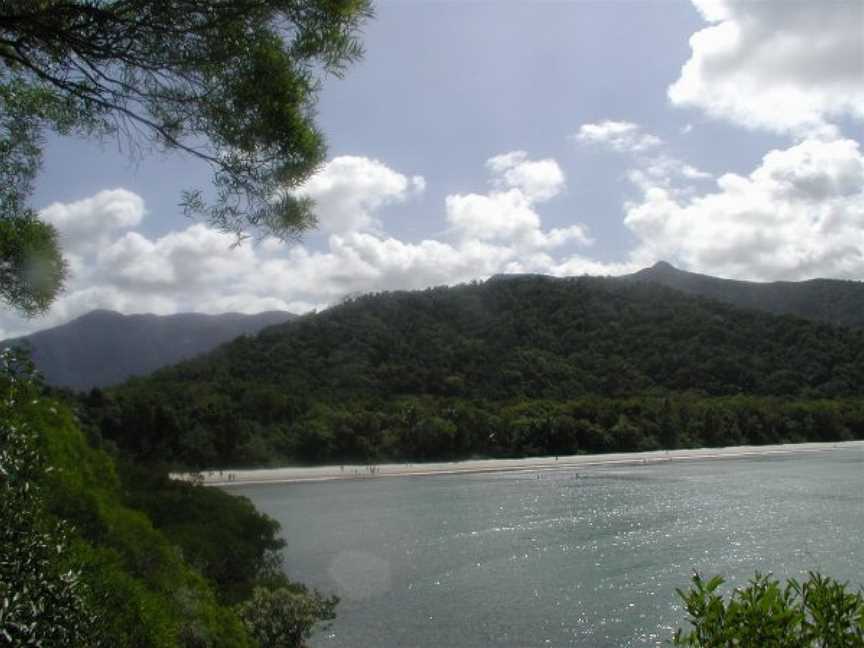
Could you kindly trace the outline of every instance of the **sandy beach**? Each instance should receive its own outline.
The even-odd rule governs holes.
[[[670,461],[729,459],[744,457],[826,452],[838,450],[860,452],[864,460],[864,440],[838,443],[811,443],[695,449],[625,453],[537,457],[517,459],[491,459],[405,464],[334,465],[310,467],[290,467],[236,470],[232,469],[172,474],[172,478],[201,480],[205,485],[225,487],[262,484],[271,484],[351,479],[370,479],[392,477],[431,476],[435,475],[557,470],[621,464],[653,464]]]

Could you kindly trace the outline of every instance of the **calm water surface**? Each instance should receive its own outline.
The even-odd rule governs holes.
[[[665,643],[682,617],[674,589],[686,586],[691,571],[727,575],[731,584],[741,584],[756,570],[797,577],[811,568],[864,586],[864,450],[839,449],[826,453],[771,458],[697,461],[546,472],[378,479],[231,488],[231,492],[249,496],[260,509],[281,521],[287,542],[286,569],[291,577],[342,597],[335,624],[312,640],[314,647],[378,648],[508,646],[639,646]]]

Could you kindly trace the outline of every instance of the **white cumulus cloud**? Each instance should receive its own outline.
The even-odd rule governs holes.
[[[860,278],[864,273],[864,157],[857,142],[846,139],[827,141],[818,138],[803,141],[789,148],[769,152],[758,167],[746,176],[729,173],[718,178],[715,189],[708,192],[674,192],[661,184],[643,183],[641,199],[627,205],[625,223],[641,241],[632,256],[641,260],[665,258],[697,271],[747,279],[788,280],[822,277]]]
[[[395,171],[377,160],[358,156],[341,156],[333,159],[296,191],[298,195],[311,197],[316,203],[316,210],[320,228],[327,232],[341,232],[376,229],[380,226],[374,215],[375,211],[386,205],[400,204],[425,190],[425,179],[421,176],[409,177]]]
[[[103,190],[91,197],[69,203],[54,203],[40,211],[40,219],[55,226],[59,233],[62,247],[70,263],[70,268],[73,273],[79,270],[82,262],[82,256],[91,255],[97,251],[119,231],[130,229],[140,224],[146,213],[143,199],[135,193],[122,189]]]
[[[710,25],[691,35],[691,56],[681,69],[680,77],[667,90],[674,105],[696,107],[715,117],[727,119],[747,127],[797,135],[834,137],[837,131],[831,122],[842,115],[864,120],[864,4],[859,0],[834,0],[819,2],[776,0],[691,0]]]
[[[557,162],[551,159],[531,161],[523,150],[491,157],[485,164],[490,174],[491,191],[483,194],[456,194],[448,196],[445,203],[446,219],[461,240],[493,241],[514,246],[522,252],[558,247],[569,242],[588,245],[591,241],[582,225],[543,231],[540,214],[535,209],[536,204],[550,200],[566,189],[565,177]]]
[[[534,203],[548,200],[560,194],[567,187],[564,174],[557,162],[551,159],[546,159],[533,161],[528,159],[528,154],[524,151],[516,151],[492,157],[487,161],[486,166],[493,177],[493,185],[500,190],[517,189],[530,201]]]

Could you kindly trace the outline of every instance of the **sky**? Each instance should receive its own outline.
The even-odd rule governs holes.
[[[320,227],[296,244],[265,238],[236,245],[233,237],[182,216],[178,203],[183,189],[208,187],[209,168],[181,155],[133,154],[114,143],[50,137],[32,205],[58,229],[71,273],[64,292],[45,316],[27,320],[7,310],[0,312],[0,339],[57,325],[99,307],[129,313],[313,311],[360,293],[460,283],[503,273],[619,275],[665,260],[683,269],[732,278],[766,281],[822,277],[864,280],[864,8],[862,0],[740,0],[466,1],[380,0],[362,35],[367,55],[341,79],[326,78],[318,105],[319,123],[330,144],[327,164],[298,191],[315,199]]]

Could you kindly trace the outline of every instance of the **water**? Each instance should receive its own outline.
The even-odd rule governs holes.
[[[571,471],[377,479],[232,488],[282,523],[287,544],[286,569],[291,577],[342,597],[335,624],[312,639],[313,647],[378,648],[508,646],[640,646],[666,643],[683,617],[674,589],[686,586],[694,568],[707,575],[725,574],[731,586],[743,583],[757,570],[783,576],[800,576],[812,569],[864,586],[864,450],[840,449],[823,454],[591,468]]]

